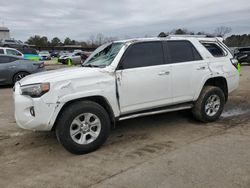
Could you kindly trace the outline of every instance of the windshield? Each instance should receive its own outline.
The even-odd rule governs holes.
[[[105,67],[111,64],[114,59],[124,44],[125,43],[109,43],[101,46],[95,50],[83,64],[82,66],[97,67]]]

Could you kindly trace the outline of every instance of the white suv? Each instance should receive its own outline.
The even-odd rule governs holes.
[[[111,126],[118,121],[130,118],[185,109],[191,109],[196,119],[205,122],[211,122],[217,120],[223,111],[224,105],[228,98],[228,94],[237,88],[239,80],[237,70],[233,64],[235,61],[228,48],[218,38],[212,38],[193,36],[170,36],[166,38],[151,38],[126,40],[106,44],[96,49],[81,67],[62,69],[28,76],[15,84],[14,98],[15,102],[15,116],[18,126],[25,129],[36,130],[55,130],[58,139],[67,150],[76,154],[88,153],[100,147],[108,137]]]

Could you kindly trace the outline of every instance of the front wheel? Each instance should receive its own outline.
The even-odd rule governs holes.
[[[83,102],[74,103],[67,107],[61,114],[57,122],[56,129],[56,134],[59,141],[65,148],[65,149],[74,154],[83,154],[91,152],[99,148],[106,140],[109,134],[110,128],[110,120],[108,115],[105,109],[97,103],[89,101],[81,101]]]
[[[212,86],[205,86],[201,92],[201,93],[197,101],[196,101],[192,110],[194,117],[198,120],[199,120],[203,122],[212,122],[218,120],[224,108],[225,102],[225,96],[223,92],[220,88]]]

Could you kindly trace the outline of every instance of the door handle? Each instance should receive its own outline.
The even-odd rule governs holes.
[[[202,67],[198,67],[197,70],[205,70],[207,68],[204,66],[200,66]]]
[[[169,75],[171,73],[168,71],[161,71],[163,72],[159,72],[158,75],[162,76],[165,75]]]
[[[15,66],[9,66],[10,69],[15,68],[17,67]]]

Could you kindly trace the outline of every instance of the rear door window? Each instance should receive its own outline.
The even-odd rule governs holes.
[[[153,66],[160,65],[164,64],[164,60],[163,51],[162,42],[157,41],[155,42],[146,42],[133,44],[126,52],[122,61],[122,68],[124,69],[128,69],[142,67]]]
[[[166,43],[165,41],[166,48],[164,49],[168,51],[167,52],[170,63],[178,63],[185,62],[202,60],[202,58],[198,52],[192,44],[188,41],[167,41]]]
[[[203,46],[215,57],[222,57],[226,55],[224,51],[220,46],[215,43],[210,43],[202,42]]]
[[[0,54],[4,54],[4,50],[2,49],[0,49]]]

